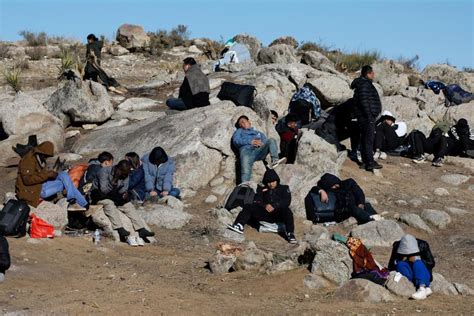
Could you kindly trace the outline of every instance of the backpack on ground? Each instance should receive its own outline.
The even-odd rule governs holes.
[[[326,203],[321,202],[320,194],[311,190],[308,194],[305,199],[305,206],[307,219],[312,221],[315,223],[321,223],[337,221],[335,216],[336,208],[336,197],[335,193],[331,191],[327,191],[328,198],[328,202]]]
[[[88,164],[78,164],[72,167],[71,167],[68,173],[71,179],[71,180],[76,188],[80,188],[79,187],[81,180],[84,176],[88,168]]]
[[[20,237],[26,235],[26,227],[30,211],[30,208],[25,201],[11,199],[6,203],[4,207],[0,212],[0,235],[5,236],[18,236]]]
[[[231,210],[237,207],[244,207],[244,205],[252,204],[254,200],[255,194],[255,192],[251,186],[245,185],[242,184],[235,187],[229,196],[224,207],[228,210]]]
[[[230,82],[224,82],[221,87],[221,89],[217,96],[220,100],[228,100],[234,102],[238,106],[245,106],[251,108],[254,102],[254,95],[256,90],[255,86],[249,85],[242,85]]]

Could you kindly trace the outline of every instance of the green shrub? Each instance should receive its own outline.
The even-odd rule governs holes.
[[[59,76],[63,74],[66,71],[70,69],[74,69],[75,67],[76,62],[75,57],[72,51],[66,48],[62,48],[60,56],[61,62],[60,66],[58,66],[58,74]]]
[[[4,78],[9,86],[16,92],[22,91],[21,90],[21,77],[22,69],[16,66],[10,69],[4,69],[1,71]]]
[[[46,46],[48,38],[45,32],[35,33],[28,31],[23,31],[19,32],[19,35],[22,36],[29,46]]]

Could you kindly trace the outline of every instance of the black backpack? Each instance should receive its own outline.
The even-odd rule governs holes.
[[[307,219],[312,221],[315,223],[320,223],[336,221],[336,197],[335,193],[331,191],[327,191],[328,199],[329,199],[328,203],[321,202],[319,193],[312,190],[308,194],[305,199],[305,206]]]
[[[226,202],[225,207],[227,210],[231,210],[237,207],[244,207],[244,205],[252,204],[254,200],[255,195],[255,191],[250,186],[246,185],[237,185],[233,190],[229,196]]]
[[[309,102],[305,100],[301,99],[297,99],[299,100],[292,101],[290,102],[288,112],[294,114],[298,117],[298,121],[301,122],[302,126],[310,123],[312,118],[313,105]]]
[[[18,236],[20,237],[26,235],[26,227],[30,211],[30,207],[24,201],[18,200],[9,200],[4,207],[0,212],[0,236]]]
[[[220,90],[217,96],[220,100],[229,100],[233,102],[238,106],[252,107],[254,100],[254,93],[256,89],[255,86],[249,85],[242,85],[230,82],[224,82],[222,85]]]

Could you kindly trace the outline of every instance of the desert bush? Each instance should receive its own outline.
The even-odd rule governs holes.
[[[335,63],[337,69],[341,71],[346,71],[351,72],[360,70],[364,65],[370,65],[377,61],[382,60],[381,54],[377,51],[368,51],[360,52],[356,51],[351,53],[335,52],[330,54],[327,57]]]
[[[9,69],[4,68],[1,72],[5,80],[10,87],[16,92],[22,91],[21,90],[21,77],[22,69],[15,66],[13,68]]]
[[[417,55],[413,56],[415,57],[409,58],[408,58],[401,56],[397,59],[397,62],[403,65],[405,68],[406,69],[414,70],[419,69],[419,63],[418,65],[419,56]]]
[[[302,43],[299,47],[300,52],[311,51],[317,51],[326,55],[330,53],[332,49],[331,46],[322,43],[322,41],[316,42],[309,41],[307,42],[302,42]]]
[[[29,56],[31,60],[40,60],[47,56],[47,51],[46,47],[42,46],[37,46],[33,47],[26,49],[26,55],[28,55]]]
[[[213,40],[206,38],[201,39],[207,44],[204,48],[203,46],[203,52],[206,56],[208,59],[213,60],[220,58],[220,54],[223,49],[224,49],[225,45],[225,44],[222,38],[220,41],[217,41]]]
[[[470,73],[474,73],[474,68],[470,67],[463,67],[463,71],[466,72]]]
[[[159,30],[156,32],[148,32],[150,39],[150,53],[153,55],[161,55],[165,49],[170,49],[176,46],[189,46],[189,32],[186,25],[179,25],[170,31],[164,30]]]
[[[285,44],[295,48],[297,48],[299,45],[298,41],[293,37],[291,36],[283,36],[285,37],[280,37],[272,41],[269,45],[269,47],[279,44]]]
[[[36,33],[28,31],[23,31],[19,32],[19,35],[22,36],[29,46],[46,46],[48,38],[45,32]]]
[[[30,68],[29,65],[28,59],[23,58],[21,59],[16,63],[15,67],[23,71],[24,70],[26,70]]]
[[[9,57],[8,46],[8,45],[4,43],[0,43],[0,58],[7,58]]]

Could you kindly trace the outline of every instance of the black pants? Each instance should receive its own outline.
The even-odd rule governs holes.
[[[285,225],[288,233],[294,233],[294,222],[293,215],[292,211],[288,208],[284,209],[276,209],[270,213],[262,206],[258,205],[246,205],[243,209],[238,215],[236,219],[235,224],[240,224],[243,226],[249,222],[252,219],[259,221],[264,221],[272,223],[283,222]]]
[[[378,214],[377,213],[370,203],[365,203],[365,207],[361,208],[356,205],[351,205],[350,210],[350,216],[354,217],[357,221],[359,225],[372,221],[373,220],[369,217],[372,215]]]
[[[356,151],[359,149],[360,143],[360,134],[361,134],[359,125],[357,121],[350,121],[349,125],[349,129],[350,135],[349,134],[351,149],[352,151]]]
[[[287,159],[287,164],[294,164],[296,157],[298,145],[298,140],[295,138],[289,141],[283,141],[283,139],[280,143],[280,149],[281,153],[280,154],[281,158],[286,157]]]
[[[373,152],[375,137],[375,120],[373,119],[359,118],[358,120],[361,136],[360,142],[360,146],[362,161],[366,166],[371,166],[375,164],[373,156]]]
[[[6,238],[2,236],[0,236],[0,273],[5,273],[5,271],[9,269],[11,263],[10,261],[9,246],[8,242]]]
[[[426,137],[422,132],[418,131],[414,131],[411,137],[411,146],[413,146],[413,154],[415,158],[425,153],[433,154],[435,160],[438,158],[443,158],[449,153],[450,149],[453,150],[453,145],[450,146],[450,143],[448,138],[442,135],[434,137]]]
[[[375,142],[374,149],[382,151],[391,151],[397,148],[400,144],[399,138],[395,131],[395,129],[384,122],[383,122],[376,126],[375,131]]]

